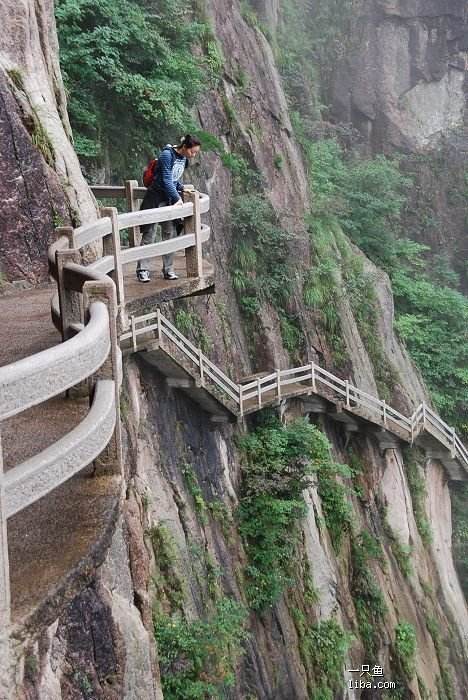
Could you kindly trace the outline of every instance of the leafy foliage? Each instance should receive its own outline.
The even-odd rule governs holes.
[[[184,585],[177,572],[178,554],[177,546],[171,533],[167,526],[161,523],[152,527],[148,532],[150,540],[155,557],[157,569],[152,581],[156,591],[155,599],[159,608],[166,602],[169,607],[172,611],[182,609],[185,594]]]
[[[413,450],[407,449],[404,454],[405,462],[405,468],[412,500],[413,510],[417,527],[422,540],[425,546],[429,546],[432,540],[432,535],[431,528],[426,515],[425,506],[426,491],[424,478],[421,476],[418,464],[413,453]]]
[[[447,420],[468,435],[468,299],[458,292],[448,287],[439,287],[423,275],[417,273],[417,261],[412,263],[401,264],[399,269],[394,271],[392,278],[394,292],[398,310],[396,326],[400,335],[405,341],[412,356],[420,368],[431,391],[435,406]]]
[[[208,25],[193,20],[189,7],[180,0],[168,0],[164,4],[153,0],[122,0],[117,3],[106,0],[97,3],[92,0],[56,0],[56,15],[60,46],[60,58],[65,84],[69,94],[69,112],[75,136],[75,146],[79,155],[99,165],[111,154],[113,170],[128,175],[149,154],[154,154],[155,145],[163,145],[192,126],[190,108],[203,83],[203,78],[213,70],[213,56],[209,51],[206,61],[197,61],[189,49],[196,43],[205,44],[210,33]]]
[[[351,472],[344,466],[335,464],[331,457],[329,444],[325,436],[314,426],[303,420],[298,420],[284,427],[275,420],[271,424],[257,429],[241,440],[240,446],[244,454],[243,493],[239,510],[240,531],[245,540],[249,563],[247,570],[247,594],[252,609],[261,610],[274,604],[287,586],[293,584],[295,571],[294,566],[299,534],[299,524],[306,511],[302,491],[308,485],[313,472],[317,473],[318,493],[321,499],[325,523],[335,548],[339,549],[344,535],[351,530],[352,511],[346,496],[347,488],[336,480],[337,475],[349,477]]]
[[[233,685],[235,664],[243,652],[242,644],[248,636],[245,629],[246,613],[242,606],[230,598],[222,598],[217,604],[214,614],[208,619],[188,621],[179,615],[155,615],[154,620],[154,634],[157,642],[163,692],[166,700],[204,700],[208,697],[213,698],[224,698],[226,689]]]
[[[302,643],[305,653],[309,655],[313,665],[316,679],[320,679],[317,689],[316,687],[311,696],[313,700],[328,697],[333,698],[335,692],[343,688],[343,670],[346,656],[351,640],[351,635],[344,631],[340,624],[335,619],[329,619],[315,624],[308,630]]]
[[[436,283],[430,279],[426,259],[427,247],[402,237],[401,216],[412,181],[400,173],[397,161],[380,156],[371,160],[361,160],[347,155],[335,140],[314,142],[303,140],[302,145],[308,157],[314,216],[320,222],[312,233],[314,238],[318,227],[335,233],[337,224],[375,262],[390,274],[396,303],[396,327],[421,371],[431,391],[436,407],[446,419],[463,431],[467,431],[468,417],[468,299],[442,282]],[[375,307],[369,282],[354,266],[360,264],[351,259],[343,271],[348,295],[362,336],[372,360],[380,388],[393,382],[395,377],[383,359],[372,330],[375,323]],[[323,277],[335,278],[337,264],[330,252],[325,256],[322,248],[318,264],[324,268]],[[311,272],[317,278],[320,270]],[[330,291],[326,300],[333,298]],[[437,279],[448,279],[446,275]]]
[[[377,651],[379,640],[378,633],[387,612],[387,607],[382,593],[370,568],[370,560],[380,557],[380,551],[373,547],[369,547],[369,539],[364,532],[353,538],[351,549],[352,573],[351,588],[357,615],[359,630],[367,655],[372,658]]]
[[[231,221],[234,244],[232,259],[233,266],[232,273],[234,286],[238,294],[241,309],[248,315],[253,315],[258,312],[262,303],[266,301],[280,308],[286,306],[291,290],[291,270],[288,261],[288,243],[291,235],[280,226],[272,206],[265,196],[257,193],[239,194],[234,197],[231,206]]]
[[[464,591],[466,597],[468,598],[468,511],[467,507],[468,499],[468,485],[463,482],[454,482],[451,486],[452,514],[454,523],[453,536],[453,553],[458,572],[460,583]]]
[[[176,311],[174,321],[177,328],[185,335],[192,336],[194,341],[201,349],[206,354],[212,347],[213,342],[206,330],[202,320],[197,313],[189,309],[180,308]]]
[[[249,562],[246,569],[247,581],[247,597],[252,608],[260,611],[274,604],[287,586],[292,584],[295,553],[299,535],[299,523],[306,511],[302,492],[309,482],[311,471],[311,462],[316,452],[316,443],[322,439],[322,435],[305,421],[300,420],[286,427],[275,421],[267,426],[258,428],[241,440],[240,446],[244,455],[243,492],[239,509],[240,531],[244,539]]]
[[[338,367],[342,368],[346,365],[347,357],[347,350],[343,335],[340,313],[340,301],[343,294],[339,253],[336,243],[336,236],[340,234],[337,224],[327,218],[313,216],[307,221],[313,259],[312,266],[305,272],[303,280],[303,296],[305,304],[313,309],[317,316],[317,322],[322,328],[332,352],[334,361]]]
[[[341,146],[334,140],[323,140],[316,142],[302,142],[308,158],[313,208],[316,215],[336,220],[347,235],[374,261],[386,268],[395,260],[397,252],[395,248],[397,237],[400,231],[400,215],[411,181],[400,173],[397,161],[381,156],[364,161],[352,155],[346,156]]]
[[[448,647],[443,638],[439,624],[435,617],[428,615],[426,618],[426,625],[428,630],[431,635],[436,651],[441,673],[440,679],[438,681],[439,696],[447,700],[455,700],[455,694],[449,664],[449,654]]]
[[[335,550],[339,553],[344,536],[351,532],[353,523],[352,514],[352,507],[347,497],[349,487],[337,481],[337,476],[351,478],[351,472],[347,466],[335,463],[331,458],[329,451],[323,450],[317,471],[318,485],[318,493],[321,500],[325,523]]]
[[[400,622],[395,629],[395,651],[403,671],[409,680],[414,676],[415,670],[415,665],[414,661],[417,648],[417,642],[415,630],[412,624],[405,622]]]

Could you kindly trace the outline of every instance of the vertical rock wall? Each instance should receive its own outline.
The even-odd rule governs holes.
[[[46,273],[46,247],[53,239],[54,226],[71,224],[78,225],[96,217],[95,205],[80,170],[79,163],[71,142],[71,132],[66,109],[66,102],[58,60],[58,47],[53,10],[53,0],[25,0],[19,3],[12,0],[4,0],[0,5],[0,25],[2,29],[2,42],[0,48],[0,168],[5,175],[0,182],[0,197],[2,204],[0,215],[0,271],[7,280],[24,279],[34,282],[44,280]]]
[[[334,73],[333,98],[333,111],[337,119],[355,124],[376,150],[399,149],[413,151],[433,146],[443,134],[463,125],[466,103],[466,85],[468,38],[468,10],[464,0],[404,0],[366,0],[357,6],[353,24],[355,33],[348,51]]]

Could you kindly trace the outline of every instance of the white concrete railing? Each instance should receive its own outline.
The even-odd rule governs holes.
[[[363,391],[346,380],[339,378],[312,362],[299,367],[283,370],[276,370],[268,375],[245,384],[235,383],[213,363],[171,323],[158,311],[143,316],[130,318],[130,331],[121,335],[120,341],[130,340],[134,351],[138,349],[137,339],[139,335],[156,332],[160,347],[164,348],[171,344],[183,353],[199,376],[201,385],[205,386],[211,382],[226,398],[230,409],[234,408],[240,416],[260,409],[265,405],[285,398],[292,393],[296,395],[303,393],[322,394],[321,387],[325,387],[337,397],[348,411],[358,413],[359,409],[364,409],[371,420],[412,443],[423,430],[427,431],[441,443],[464,468],[468,471],[468,451],[453,429],[423,402],[410,417],[405,416],[390,406],[386,402]]]
[[[0,368],[0,422],[8,419],[63,392],[86,379],[90,381],[92,400],[89,412],[79,425],[47,449],[4,472],[2,450],[0,444],[0,697],[11,697],[11,677],[8,658],[11,623],[11,603],[8,552],[8,519],[49,493],[91,463],[111,444],[113,448],[107,456],[113,458],[115,471],[120,471],[119,387],[121,380],[121,362],[117,339],[116,317],[117,313],[115,285],[110,278],[98,281],[86,281],[82,286],[84,313],[82,331],[66,342]]]
[[[64,340],[69,338],[81,328],[79,291],[85,280],[100,280],[106,275],[111,275],[115,282],[117,293],[117,303],[123,320],[125,301],[123,266],[136,262],[143,256],[148,259],[185,250],[187,278],[203,278],[202,244],[210,238],[210,227],[201,223],[201,215],[209,210],[209,197],[194,190],[184,192],[185,203],[180,206],[168,206],[120,214],[112,207],[101,209],[101,220],[73,229],[69,227],[57,228],[58,239],[49,249],[49,272],[58,283],[59,299],[53,300],[52,315],[56,327],[60,329]],[[185,231],[184,235],[168,240],[140,247],[120,248],[120,232],[127,229],[134,232],[139,225],[158,223],[183,218]],[[134,187],[135,181],[127,181],[126,187],[97,186],[90,188],[100,196],[113,197],[125,196],[126,191],[131,193],[130,199],[132,208],[136,206],[135,193],[141,197],[147,189]],[[80,252],[86,245],[102,240],[103,255],[88,265],[82,265]],[[137,236],[132,233],[133,242]]]

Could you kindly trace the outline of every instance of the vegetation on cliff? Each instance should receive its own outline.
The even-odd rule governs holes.
[[[140,176],[140,167],[150,154],[152,158],[156,148],[178,137],[194,124],[190,111],[196,97],[219,68],[220,58],[209,24],[197,20],[190,6],[180,0],[171,0],[161,3],[156,0],[122,0],[117,3],[106,0],[97,3],[92,0],[57,0],[56,17],[60,42],[60,57],[64,81],[69,95],[68,104],[76,151],[90,168],[106,168],[108,173],[123,177]],[[202,46],[202,56],[196,57],[191,50],[195,45]]]

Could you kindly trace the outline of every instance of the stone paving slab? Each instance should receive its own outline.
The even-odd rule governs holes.
[[[54,291],[53,286],[32,289],[10,293],[0,296],[0,367],[36,353],[57,344],[61,338],[51,322],[50,307],[50,301]]]
[[[156,310],[156,306],[164,302],[196,294],[211,293],[214,289],[214,281],[213,266],[203,259],[203,270],[204,276],[200,278],[186,278],[185,254],[180,253],[175,255],[174,268],[179,280],[174,281],[164,280],[162,276],[161,267],[162,263],[160,258],[150,260],[149,265],[151,280],[148,284],[137,281],[135,271],[136,267],[134,263],[125,266],[124,270],[126,310],[128,315],[145,313],[149,309]]]

